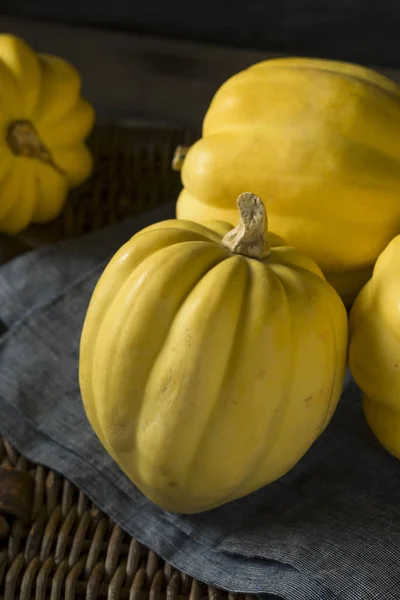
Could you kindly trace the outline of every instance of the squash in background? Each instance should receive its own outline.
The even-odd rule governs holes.
[[[281,477],[296,464],[328,424],[341,394],[347,351],[347,316],[343,303],[312,260],[288,246],[273,233],[264,238],[264,204],[250,193],[239,196],[240,222],[236,229],[221,221],[202,224],[175,219],[150,226],[134,236],[115,255],[103,273],[92,296],[81,337],[80,380],[83,401],[90,422],[107,451],[144,494],[165,509],[185,513],[201,512],[245,495]]]
[[[0,232],[12,234],[18,233],[31,223],[42,223],[52,220],[61,212],[69,189],[80,184],[90,175],[92,167],[92,157],[83,142],[93,126],[94,114],[92,107],[80,97],[80,79],[76,69],[59,57],[35,53],[23,40],[3,33],[0,37],[0,81],[1,89],[0,114]]]
[[[356,65],[324,60],[290,58],[267,60],[239,73],[224,83],[213,99],[203,122],[203,137],[188,150],[186,157],[179,152],[176,161],[178,168],[183,161],[182,175],[183,189],[177,203],[177,218],[199,221],[206,219],[222,219],[234,224],[236,217],[234,198],[244,189],[250,188],[266,201],[271,229],[292,245],[311,256],[319,265],[328,279],[347,302],[351,302],[370,276],[375,259],[391,239],[400,232],[400,86],[374,71]]]
[[[400,275],[400,236],[396,236],[377,260],[372,278],[363,289],[353,306],[350,318],[349,366],[356,382],[364,394],[363,406],[368,425],[386,449],[400,459]]]

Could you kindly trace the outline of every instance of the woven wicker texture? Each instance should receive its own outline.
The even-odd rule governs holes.
[[[176,570],[124,532],[87,499],[82,493],[61,476],[41,466],[30,463],[16,452],[6,440],[0,440],[0,600],[145,600],[185,600],[217,600],[234,596],[206,586]],[[197,138],[197,131],[171,130],[96,128],[89,142],[95,158],[94,174],[88,182],[73,192],[62,214],[54,223],[41,227],[32,227],[20,236],[20,242],[36,246],[86,233],[139,213],[165,202],[174,200],[180,188],[179,175],[170,168],[176,145],[192,143]]]
[[[19,516],[0,516],[0,597],[6,600],[117,600],[121,599],[138,600],[183,600],[187,598],[191,600],[219,600],[229,596],[214,588],[208,587],[176,570],[151,551],[126,534],[65,479],[42,466],[32,464],[22,457],[4,440],[0,440],[0,505],[2,513],[7,513],[3,506],[18,488],[22,493],[17,500],[14,493],[13,508]],[[8,475],[12,475],[13,485],[7,485]],[[230,594],[228,599],[233,600],[235,596]]]

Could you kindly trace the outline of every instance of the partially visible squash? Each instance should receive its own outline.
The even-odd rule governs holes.
[[[0,233],[16,234],[32,223],[43,223],[54,219],[62,210],[69,189],[80,184],[90,175],[92,167],[92,157],[83,142],[93,126],[94,116],[93,108],[80,96],[81,85],[79,75],[71,65],[58,57],[36,53],[23,40],[3,33],[0,37],[0,82],[1,88],[0,113]]]
[[[199,221],[206,219],[222,219],[234,224],[236,217],[234,198],[244,189],[250,188],[267,202],[270,227],[290,244],[311,256],[347,303],[351,302],[369,278],[376,259],[387,244],[400,230],[400,88],[396,83],[373,71],[360,66],[333,61],[295,58],[266,60],[235,75],[221,86],[211,103],[203,122],[203,138],[177,157],[176,166],[182,165],[182,181],[184,188],[177,202],[177,218]]]
[[[363,406],[366,419],[371,429],[386,449],[400,460],[400,288],[400,236],[397,236],[387,247],[377,260],[372,278],[366,285],[355,302],[350,315],[349,365],[355,380],[364,394]]]
[[[175,512],[192,513],[207,510],[245,495],[281,477],[294,466],[329,423],[341,394],[347,351],[347,316],[343,303],[312,260],[287,245],[273,233],[263,236],[265,214],[262,202],[250,193],[239,196],[240,221],[236,229],[224,222],[197,223],[175,219],[152,225],[134,236],[115,255],[103,273],[92,296],[82,332],[80,356],[80,385],[87,416],[104,447],[142,492],[161,507]]]

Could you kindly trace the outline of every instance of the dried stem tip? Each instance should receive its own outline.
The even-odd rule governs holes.
[[[264,205],[261,199],[255,195],[249,192],[241,193],[237,200],[237,204],[239,212],[239,220],[238,225],[223,238],[222,245],[228,249],[233,253],[240,254],[249,258],[253,258],[261,260],[267,257],[270,252],[270,248],[264,232],[266,219],[266,213]]]
[[[172,169],[175,171],[180,171],[182,168],[185,159],[188,152],[190,148],[190,146],[179,145],[176,149],[173,157],[172,164]]]

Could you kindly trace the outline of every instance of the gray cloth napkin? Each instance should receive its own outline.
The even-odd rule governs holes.
[[[330,426],[296,467],[284,478],[246,498],[209,512],[193,516],[179,516],[162,511],[144,498],[105,452],[88,424],[81,402],[78,383],[78,351],[81,328],[92,291],[108,259],[130,236],[147,224],[173,216],[175,207],[168,205],[151,213],[81,238],[20,256],[0,269],[0,318],[3,323],[3,332],[0,338],[0,431],[27,457],[60,472],[87,493],[90,498],[128,532],[176,567],[205,582],[231,591],[253,593],[288,600],[400,600],[400,464],[383,450],[368,429],[362,417],[359,390],[348,376],[339,408]]]

